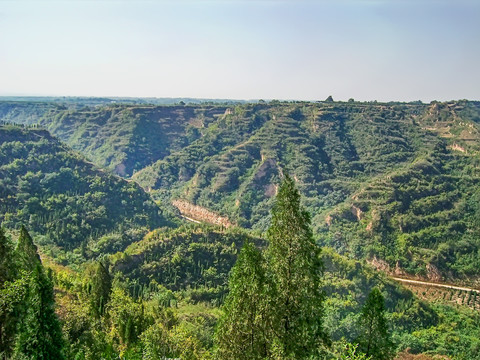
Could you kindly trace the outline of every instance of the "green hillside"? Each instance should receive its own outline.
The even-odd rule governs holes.
[[[136,183],[123,180],[96,167],[74,152],[44,130],[28,129],[11,126],[0,126],[0,221],[5,228],[16,228],[23,223],[36,233],[43,236],[42,242],[71,250],[82,246],[85,251],[88,242],[110,233],[127,231],[131,232],[135,229],[144,229],[139,233],[168,224],[161,211]],[[115,241],[110,251],[122,249],[131,240],[125,234],[118,238],[110,239]]]
[[[316,239],[341,251],[369,258],[375,255],[386,260],[392,268],[397,265],[403,271],[428,277],[439,269],[441,277],[463,277],[477,275],[479,267],[476,261],[478,250],[478,208],[473,200],[478,191],[479,104],[471,102],[416,104],[367,104],[347,103],[252,105],[239,106],[205,129],[202,137],[180,151],[176,152],[135,174],[134,179],[158,197],[180,198],[227,216],[233,222],[241,226],[264,230],[268,224],[268,213],[281,172],[287,171],[294,177],[304,197],[304,204],[313,216]]]
[[[200,108],[177,106],[111,106],[100,108],[64,111],[52,111],[46,114],[40,123],[63,141],[76,150],[80,151],[97,165],[109,169],[122,176],[131,176],[133,173],[183,147],[200,137],[198,128],[213,121],[215,117],[224,112],[223,108]]]
[[[65,106],[54,103],[49,103],[38,101],[18,101],[20,100],[12,101],[6,101],[2,99],[0,102],[0,120],[4,122],[21,124],[26,125],[38,124],[46,113],[51,110],[66,110]]]
[[[121,105],[75,108],[54,107],[44,112],[38,122],[67,144],[82,153],[95,164],[137,182],[156,200],[167,206],[171,203],[196,205],[192,213],[180,208],[189,217],[195,217],[195,211],[206,212],[199,219],[221,216],[233,224],[263,232],[269,224],[269,213],[279,180],[286,170],[296,181],[302,194],[304,204],[312,216],[315,238],[321,243],[359,258],[380,258],[391,271],[404,272],[434,279],[461,279],[471,281],[479,275],[477,259],[478,249],[478,155],[480,148],[480,103],[462,100],[443,103],[433,103],[285,102],[277,101],[231,105],[202,104],[181,106]]]
[[[207,358],[212,351],[215,326],[220,313],[218,308],[228,291],[228,275],[245,240],[254,241],[261,249],[267,245],[264,241],[238,229],[227,229],[209,226],[185,226],[168,231],[155,231],[140,241],[131,245],[123,252],[110,256],[108,261],[110,274],[115,274],[118,290],[122,290],[121,301],[112,299],[108,311],[121,317],[118,321],[106,314],[104,318],[112,330],[106,341],[117,351],[126,351],[132,359],[141,358],[141,349],[149,349],[149,340],[154,326],[162,329],[162,338],[156,338],[157,347],[170,346],[170,354],[179,354],[191,347],[198,353],[191,358]],[[427,304],[407,290],[366,264],[340,255],[330,248],[324,248],[321,257],[325,267],[325,272],[322,277],[322,288],[326,294],[324,326],[332,342],[325,359],[337,358],[342,349],[342,341],[354,342],[360,334],[358,322],[362,307],[370,290],[375,287],[380,289],[385,296],[386,314],[396,351],[400,352],[409,349],[412,353],[441,354],[455,355],[460,359],[474,358],[478,344],[476,334],[480,333],[475,324],[479,315],[468,308],[456,308],[445,305],[440,298],[437,303]],[[60,288],[67,289],[70,294],[59,293],[60,303],[71,311],[62,312],[69,327],[78,331],[67,334],[72,345],[81,338],[83,346],[90,346],[97,351],[108,348],[108,344],[88,344],[88,339],[106,324],[93,322],[86,326],[82,313],[76,313],[85,295],[73,289],[81,289],[78,283],[89,283],[90,279],[60,271],[56,274]],[[124,339],[122,321],[132,322],[132,329],[137,329],[131,338]],[[190,342],[184,343],[184,336],[191,336]],[[184,332],[181,336],[176,332],[180,329]],[[112,297],[119,297],[114,290]]]
[[[39,102],[25,101],[0,101],[0,120],[7,123],[16,123],[26,125],[40,125],[74,149],[81,152],[98,166],[108,169],[123,177],[129,177],[135,172],[175,151],[179,150],[200,137],[200,129],[208,125],[225,112],[226,107],[221,105],[173,106],[175,105],[161,106],[149,105],[146,100],[139,99],[140,105],[124,104],[107,104],[115,100],[109,100],[106,105],[98,99],[99,103],[95,106],[91,106],[95,99],[81,99],[74,101],[59,101]]]
[[[167,217],[134,180],[125,180],[95,166],[45,130],[8,125],[0,127],[0,216],[8,236],[0,230],[0,291],[0,354],[27,354],[30,339],[51,339],[33,327],[38,321],[25,321],[24,313],[35,320],[39,309],[48,309],[48,321],[55,325],[58,358],[87,359],[150,359],[173,358],[197,359],[228,358],[218,353],[220,326],[229,309],[223,306],[231,293],[258,291],[259,316],[254,325],[276,313],[275,300],[283,289],[274,284],[278,276],[273,265],[284,261],[280,256],[273,262],[271,248],[298,235],[284,230],[299,225],[313,246],[307,261],[297,256],[295,263],[314,268],[319,280],[318,323],[325,337],[315,350],[324,359],[348,358],[352,344],[359,344],[357,360],[370,349],[365,341],[389,339],[383,346],[386,360],[401,352],[405,357],[445,355],[457,359],[476,359],[479,347],[478,293],[461,290],[429,290],[429,303],[418,299],[427,295],[425,288],[413,293],[367,263],[401,274],[408,273],[437,280],[473,281],[478,277],[479,220],[477,104],[473,103],[435,104],[339,104],[287,103],[244,105],[232,109],[214,108],[209,122],[198,124],[190,116],[185,129],[194,126],[198,131],[193,138],[133,176],[161,203],[179,199],[197,205],[192,212],[206,208],[231,219],[222,226],[191,225],[170,229]],[[277,230],[261,233],[270,223],[270,209],[285,171],[292,175],[306,209],[312,214],[315,240],[325,246],[320,250],[311,236],[308,215],[294,218],[301,224],[291,224],[291,202],[284,202],[285,211],[276,213]],[[251,264],[243,258],[239,272],[231,271],[247,242],[263,261],[251,278],[262,286],[232,282],[233,274],[249,274]],[[377,294],[376,317],[384,321],[383,333],[366,336],[365,319],[372,294]],[[117,107],[128,114],[96,130],[113,129],[110,152],[121,138],[119,128],[135,133],[127,107]],[[105,108],[59,111],[80,117],[64,130],[73,131],[84,123],[79,114],[105,114]],[[24,261],[36,263],[36,273],[22,268]],[[32,240],[23,227],[16,242],[19,225],[24,223],[34,236]],[[154,136],[150,137],[148,150],[156,152]],[[37,288],[46,300],[39,308]],[[240,304],[251,304],[246,296],[238,298]],[[132,138],[122,146],[135,148]],[[41,245],[41,264],[35,244]],[[291,287],[301,295],[305,287]],[[164,111],[176,111],[183,108],[170,107]],[[238,223],[251,230],[229,225]]]
[[[152,280],[174,291],[183,290],[190,288],[196,289],[196,295],[201,299],[202,289],[208,291],[204,295],[208,301],[213,297],[219,300],[225,292],[228,281],[228,274],[244,241],[248,239],[260,246],[265,244],[265,240],[249,235],[246,231],[236,228],[228,231],[206,225],[202,227],[194,226],[186,226],[170,231],[155,231],[149,234],[141,241],[132,244],[123,252],[111,256],[114,271],[120,271],[130,279],[138,281],[138,285],[147,286]],[[212,294],[207,293],[211,287],[216,289]]]

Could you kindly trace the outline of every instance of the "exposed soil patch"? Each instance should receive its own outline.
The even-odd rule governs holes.
[[[172,201],[172,204],[179,209],[180,213],[185,217],[190,219],[194,221],[204,222],[217,225],[220,225],[229,228],[232,224],[227,217],[222,216],[203,207],[196,205],[190,203],[184,200],[177,199]]]

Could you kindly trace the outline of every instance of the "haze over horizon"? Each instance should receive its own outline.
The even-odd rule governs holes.
[[[0,0],[0,96],[73,96],[166,97],[322,100],[331,94],[335,100],[366,100],[391,101],[480,99],[480,21],[480,2],[472,0],[448,1],[421,0],[417,1],[372,0],[310,1],[306,0],[264,1],[20,1]]]

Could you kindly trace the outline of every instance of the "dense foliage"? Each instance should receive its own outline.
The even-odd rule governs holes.
[[[58,319],[54,311],[55,303],[52,282],[42,265],[36,247],[26,229],[22,227],[15,252],[13,254],[9,249],[6,256],[10,261],[10,268],[17,271],[13,274],[2,274],[7,280],[0,285],[0,342],[0,354],[1,358],[24,359],[32,359],[59,360],[64,359],[62,333]],[[4,235],[3,229],[0,229],[0,240],[6,250],[9,246],[8,241]]]
[[[467,306],[475,308],[477,294],[463,292],[459,305],[453,306],[444,292],[428,304],[367,264],[371,262],[395,274],[474,283],[480,274],[480,193],[479,189],[480,103],[464,101],[444,103],[340,103],[264,102],[245,104],[208,104],[164,106],[112,104],[85,99],[68,103],[0,103],[0,119],[30,125],[30,129],[6,124],[0,127],[0,220],[7,231],[0,231],[0,356],[19,358],[118,359],[161,359],[262,358],[276,353],[278,359],[317,356],[327,359],[388,359],[398,352],[429,355],[446,355],[455,359],[477,359],[480,347],[480,315]],[[207,208],[245,228],[192,225],[169,228],[165,210],[175,198]],[[287,171],[293,176],[281,188],[277,185]],[[60,140],[84,153],[78,155]],[[111,171],[129,179],[124,181]]]
[[[359,338],[357,339],[360,345],[360,350],[364,351],[365,355],[381,360],[387,360],[392,358],[393,352],[393,345],[391,341],[387,321],[385,315],[385,308],[383,296],[378,288],[374,288],[369,294],[361,312],[360,319],[360,326],[361,332]]]
[[[133,245],[124,253],[113,255],[102,263],[94,262],[85,263],[79,272],[59,266],[47,259],[46,264],[53,270],[52,277],[56,290],[57,313],[61,321],[65,354],[67,358],[85,359],[114,358],[118,356],[130,359],[160,359],[164,357],[180,357],[192,359],[209,359],[213,354],[214,331],[221,313],[218,307],[225,296],[228,273],[235,263],[236,255],[247,236],[235,230],[186,227],[147,236],[145,240]],[[395,351],[408,350],[415,353],[455,355],[459,359],[475,359],[480,342],[479,315],[471,310],[437,304],[429,305],[419,300],[411,293],[371,268],[337,254],[331,249],[323,249],[321,259],[325,266],[322,288],[325,294],[324,315],[324,330],[333,342],[324,355],[327,360],[340,357],[365,359],[359,347],[345,345],[345,341],[354,344],[362,333],[361,315],[369,294],[376,286],[385,298],[385,316]],[[197,287],[186,282],[170,283],[171,290],[159,283],[152,276],[119,265],[131,261],[136,262],[141,269],[157,262],[147,257],[170,239],[177,239],[169,245],[171,252],[188,259],[184,262],[176,263],[176,272],[182,274],[198,274]],[[26,288],[30,278],[28,274],[0,286],[0,314],[2,326],[18,328],[16,322],[2,320],[20,303],[25,304]],[[252,245],[255,239],[251,238],[248,243],[251,260],[240,260],[237,271],[246,271],[245,262],[256,263],[258,251]],[[207,244],[210,237],[216,238],[211,245],[196,254],[196,261],[192,261],[196,248],[203,243]],[[206,270],[201,271],[203,259],[213,264]],[[256,291],[253,280],[243,291]],[[224,253],[236,242],[238,246],[228,255]],[[4,236],[6,248],[12,249],[12,243]],[[182,240],[186,240],[190,249],[186,252]],[[212,274],[222,280],[214,284]],[[7,341],[14,348],[15,338]],[[144,259],[142,265],[135,254]],[[10,251],[9,260],[15,257]],[[257,243],[264,249],[265,243]],[[171,257],[165,255],[163,262]]]
[[[16,122],[28,125],[36,124],[42,126],[74,149],[81,152],[97,165],[113,171],[122,176],[130,176],[135,172],[176,151],[188,145],[200,137],[199,128],[206,126],[226,111],[224,106],[204,106],[200,107],[133,105],[112,105],[99,108],[55,106],[51,104],[31,104],[19,103],[13,112],[11,103],[0,103],[0,112],[2,107],[11,110],[2,117],[5,121]],[[23,111],[31,110],[29,116],[21,116]],[[38,106],[43,112],[37,110]]]
[[[5,120],[41,125],[98,164],[127,177],[131,176],[167,208],[172,200],[180,198],[226,216],[234,223],[263,231],[267,229],[272,201],[281,173],[286,170],[295,178],[303,197],[303,203],[312,215],[314,234],[317,241],[360,258],[378,257],[408,273],[426,277],[471,279],[478,276],[478,257],[479,247],[475,220],[478,216],[478,207],[473,199],[478,197],[478,167],[480,103],[468,101],[420,103],[294,102],[277,101],[241,104],[207,104],[164,106],[141,104],[106,104],[94,107],[81,107],[94,104],[93,99],[67,99],[62,103],[4,102],[2,115]]]
[[[253,244],[262,245],[263,241],[239,229],[226,230],[205,225],[201,227],[185,226],[167,232],[163,228],[147,235],[142,241],[132,244],[122,253],[118,253],[110,257],[114,269],[120,271],[131,279],[135,279],[138,283],[138,291],[142,291],[149,282],[154,281],[174,291],[187,290],[193,302],[200,301],[210,301],[216,305],[226,292],[228,280],[228,274],[245,239],[249,239]]]
[[[267,347],[272,342],[269,338],[271,334],[268,322],[268,306],[266,300],[266,273],[265,261],[260,251],[250,242],[246,241],[231,272],[229,283],[229,293],[222,308],[224,312],[217,325],[218,329],[216,333],[216,359],[239,359],[243,357],[250,359],[264,359],[267,355]]]
[[[268,247],[266,251],[267,275],[267,290],[265,295],[269,317],[267,321],[272,329],[269,337],[272,344],[272,358],[295,359],[308,359],[312,357],[318,357],[320,349],[326,338],[322,325],[324,314],[323,309],[324,295],[321,289],[321,277],[323,273],[323,264],[320,257],[320,248],[314,241],[311,227],[310,216],[300,204],[300,195],[297,190],[293,179],[286,175],[279,188],[272,211],[272,217],[271,224],[266,234],[268,242]]]
[[[319,356],[323,343],[326,339],[323,330],[323,305],[324,297],[319,283],[323,268],[320,256],[320,249],[313,240],[309,216],[300,205],[300,196],[291,178],[287,175],[281,184],[272,213],[272,222],[267,232],[268,245],[265,257],[247,241],[243,247],[229,281],[229,292],[224,309],[224,315],[220,322],[217,337],[217,359],[239,359],[243,357],[254,359],[306,359]]]
[[[43,244],[52,244],[67,249],[83,248],[83,256],[88,256],[89,248],[88,241],[97,239],[103,235],[114,232],[122,233],[129,228],[142,228],[146,230],[167,224],[160,210],[150,198],[134,183],[123,180],[100,170],[66,147],[44,130],[26,129],[10,126],[2,126],[0,130],[0,220],[5,228],[16,228],[20,223],[27,224],[31,230],[38,234],[44,235]],[[121,250],[129,243],[112,244],[114,250]]]

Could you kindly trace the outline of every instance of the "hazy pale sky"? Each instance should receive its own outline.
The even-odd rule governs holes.
[[[278,0],[156,1],[74,0],[52,1],[0,0],[0,95],[124,96],[143,97],[193,97],[202,98],[323,100],[329,95],[338,100],[348,99],[390,101],[473,99],[480,100],[480,0]]]

